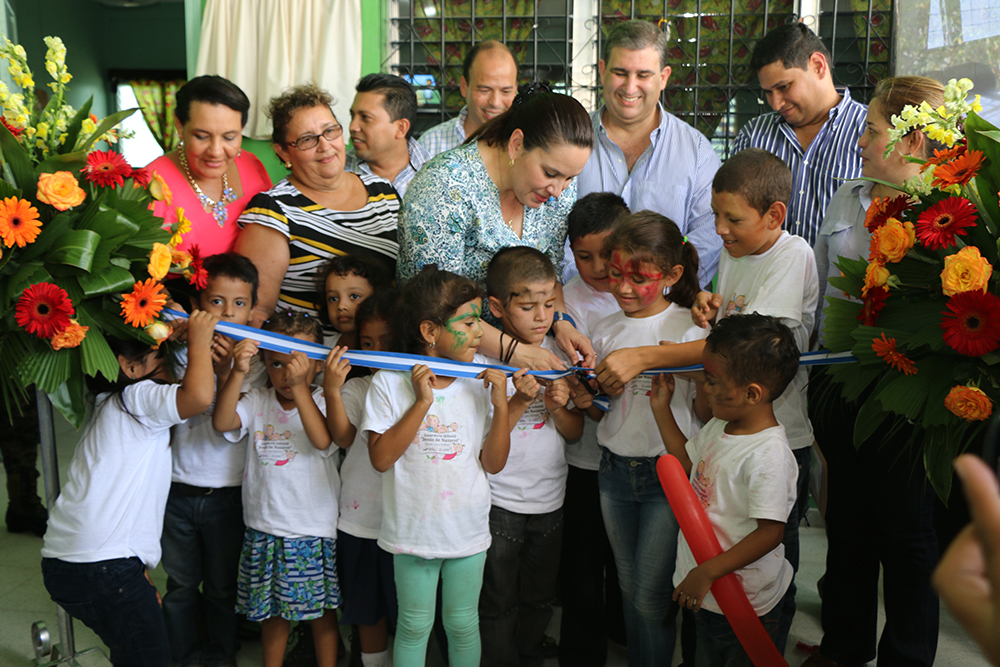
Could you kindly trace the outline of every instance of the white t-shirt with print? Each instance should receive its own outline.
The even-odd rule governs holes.
[[[424,418],[413,441],[389,470],[382,474],[383,516],[378,544],[385,551],[429,558],[461,558],[486,551],[491,541],[489,527],[490,487],[479,457],[490,426],[492,414],[489,389],[478,379],[457,378],[448,387],[434,390],[434,401]],[[396,424],[416,400],[409,372],[379,371],[375,375],[367,395],[361,430],[365,433],[383,433]],[[476,354],[475,363],[486,363],[485,357]]]
[[[685,447],[692,462],[691,483],[724,551],[729,549],[757,529],[757,519],[785,522],[796,500],[797,463],[788,446],[783,427],[779,425],[751,435],[729,435],[724,432],[727,422],[712,418]],[[766,614],[781,600],[793,577],[791,564],[784,557],[784,545],[779,543],[777,547],[756,561],[736,571],[749,600],[758,616]],[[679,541],[673,585],[678,585],[698,565],[682,532]],[[710,591],[703,602],[703,607],[717,613],[723,613]]]
[[[720,255],[718,288],[722,298],[722,305],[718,311],[717,320],[732,314],[756,313],[779,318],[791,329],[801,354],[808,351],[809,339],[813,329],[819,286],[814,251],[802,237],[783,232],[775,244],[763,254],[733,258],[724,252]],[[810,446],[813,441],[813,431],[806,407],[806,388],[808,377],[805,367],[800,367],[794,379],[774,403],[775,416],[785,429],[792,450]]]
[[[565,453],[566,441],[556,428],[555,424],[544,403],[545,388],[542,387],[531,404],[520,418],[511,433],[509,455],[502,471],[494,475],[487,474],[490,483],[492,504],[512,512],[523,514],[542,514],[554,511],[563,506],[568,470]],[[552,352],[563,361],[567,361],[565,355],[552,338],[546,336],[542,343],[542,347]],[[508,397],[513,396],[516,390],[512,379],[508,379],[507,386]],[[488,359],[489,363],[500,364],[498,360]]]
[[[66,482],[50,514],[41,552],[42,556],[77,563],[88,563],[111,559],[138,557],[148,569],[155,569],[161,557],[161,536],[171,474],[170,427],[183,422],[177,411],[177,385],[146,380],[126,387],[121,396],[125,410],[108,394],[99,394],[95,413],[75,449]]]
[[[563,291],[567,314],[574,319],[578,331],[591,340],[593,330],[599,321],[621,310],[611,293],[600,292],[592,288],[578,275],[564,285]],[[568,464],[581,469],[595,471],[599,470],[601,451],[597,437],[598,422],[585,415],[583,435],[578,439],[567,443],[566,458]]]
[[[347,452],[340,470],[341,481],[339,530],[360,538],[377,540],[382,522],[382,474],[375,470],[371,463],[368,448],[368,436],[360,428],[363,421],[365,401],[373,376],[348,379],[341,389],[342,400],[350,423],[357,428],[356,438]]]
[[[665,447],[656,424],[650,404],[652,375],[639,375],[626,383],[624,390],[619,396],[611,397],[610,408],[598,424],[597,435],[600,444],[619,456],[632,457],[656,457],[665,453]],[[613,351],[625,348],[656,345],[660,340],[681,343],[704,339],[709,332],[693,325],[690,309],[670,303],[664,311],[651,317],[631,318],[623,312],[616,313],[600,321],[594,329],[592,341],[598,359],[602,359]],[[680,429],[687,438],[694,437],[700,424],[694,414],[695,382],[678,377],[670,404],[671,410]]]
[[[339,448],[332,444],[325,450],[317,450],[310,441],[302,425],[298,409],[284,410],[279,403],[274,388],[255,388],[240,398],[236,410],[241,422],[241,429],[227,433],[226,437],[233,439],[249,436],[245,473],[242,491],[244,522],[250,528],[279,537],[299,538],[304,537],[336,538],[340,480],[332,454]],[[311,396],[324,416],[326,407],[322,388],[313,388]]]

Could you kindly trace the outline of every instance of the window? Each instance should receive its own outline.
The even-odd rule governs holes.
[[[132,139],[124,139],[119,142],[118,148],[129,164],[135,167],[141,167],[147,165],[164,153],[144,120],[140,111],[136,111],[122,122],[121,128],[135,133]],[[120,110],[133,108],[137,109],[139,105],[133,90],[128,84],[120,83],[117,87],[117,108]]]

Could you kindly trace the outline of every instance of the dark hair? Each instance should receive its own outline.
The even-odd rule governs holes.
[[[568,237],[571,243],[582,237],[611,230],[619,218],[630,213],[629,209],[624,199],[618,195],[610,192],[592,192],[575,202],[567,217]]]
[[[239,112],[241,116],[241,128],[247,124],[250,102],[246,94],[237,85],[222,77],[214,75],[204,75],[189,80],[178,90],[175,96],[175,116],[182,125],[186,124],[190,117],[190,104],[194,101],[225,106]]]
[[[604,242],[601,255],[609,259],[614,250],[620,250],[629,254],[632,270],[638,270],[640,263],[649,262],[666,274],[678,265],[683,266],[683,275],[670,289],[666,297],[669,301],[690,309],[700,291],[698,280],[699,258],[696,250],[672,220],[656,212],[644,210],[622,218]]]
[[[507,52],[515,63],[515,73],[519,68],[519,64],[513,52],[502,42],[495,40],[485,40],[477,43],[470,49],[463,60],[462,71],[462,75],[469,84],[471,69],[476,58],[480,53],[497,49],[501,49]]]
[[[547,92],[518,96],[508,110],[487,122],[467,139],[466,143],[482,139],[488,146],[505,146],[516,128],[523,132],[525,150],[540,148],[547,149],[550,145],[567,144],[592,149],[594,141],[593,126],[589,115],[580,102],[568,95]]]
[[[718,170],[713,179],[712,188],[714,192],[726,192],[741,196],[755,210],[762,215],[768,211],[773,203],[782,202],[787,206],[791,198],[792,182],[792,172],[781,158],[761,148],[747,148],[729,158]]]
[[[298,110],[322,106],[330,110],[332,116],[336,120],[332,110],[333,98],[329,93],[312,84],[304,84],[292,88],[277,96],[270,99],[267,115],[272,121],[272,143],[286,145],[288,127]]]
[[[152,348],[148,342],[137,338],[118,338],[110,335],[105,337],[108,344],[116,358],[120,355],[129,361],[138,362],[143,360],[151,354],[166,361],[167,345],[162,345],[158,348]],[[122,393],[127,386],[149,379],[149,375],[138,378],[129,378],[119,366],[117,376],[113,379],[106,378],[103,374],[99,373],[93,376],[85,375],[85,382],[88,389],[94,396],[108,392],[112,393],[112,397],[126,412],[130,414],[124,403]]]
[[[436,265],[425,265],[422,270],[402,287],[399,302],[398,315],[393,318],[395,346],[402,352],[418,354],[426,353],[426,343],[421,333],[420,328],[422,322],[429,321],[438,326],[445,326],[449,318],[464,304],[482,297],[479,286],[472,280],[451,272],[438,269]]]
[[[220,277],[225,277],[247,283],[251,288],[251,305],[256,305],[259,280],[257,268],[250,259],[235,252],[214,254],[204,259],[203,266],[210,280]]]
[[[765,67],[779,60],[785,69],[796,68],[804,70],[808,68],[809,59],[815,53],[820,53],[830,65],[832,60],[829,52],[823,43],[812,30],[802,23],[797,22],[779,26],[770,31],[756,43],[751,56],[750,67],[753,72],[758,72]]]
[[[730,316],[720,319],[706,339],[707,350],[725,359],[728,371],[737,385],[744,386],[754,383],[761,385],[768,393],[767,400],[772,402],[781,396],[798,371],[800,360],[800,352],[790,329],[777,318],[755,313]]]
[[[355,317],[356,331],[360,332],[361,325],[372,320],[381,320],[390,323],[396,314],[397,303],[399,298],[399,292],[394,288],[389,287],[376,292],[358,306]]]
[[[261,325],[261,330],[282,334],[288,336],[295,336],[299,334],[306,334],[311,336],[314,342],[322,344],[323,340],[323,333],[322,326],[318,318],[307,313],[290,309],[282,309],[277,311]]]
[[[900,76],[881,79],[873,92],[869,104],[869,109],[876,107],[879,114],[890,124],[892,116],[901,114],[906,105],[918,106],[925,101],[933,108],[939,108],[944,102],[944,86],[939,82],[931,78],[918,76]],[[947,147],[941,142],[931,139],[926,134],[923,146],[923,155],[918,157],[929,157],[937,150],[943,150]],[[920,131],[917,127],[910,132]]]
[[[524,292],[527,285],[538,282],[551,281],[554,285],[557,280],[556,271],[550,259],[537,249],[526,246],[514,246],[502,249],[495,254],[488,265],[486,280],[487,294],[500,300],[502,305],[506,308],[511,298]]]
[[[416,120],[418,107],[416,93],[412,84],[399,76],[383,73],[371,73],[360,79],[356,86],[356,93],[374,92],[383,95],[383,105],[392,122],[404,119],[409,120],[409,128],[406,135],[407,140],[412,136]]]
[[[325,295],[327,279],[332,275],[344,276],[355,275],[366,280],[372,288],[374,295],[392,285],[393,275],[383,262],[371,255],[359,253],[351,255],[335,255],[330,258],[320,274],[317,285],[318,290],[321,295]],[[324,325],[330,325],[328,309],[324,306],[318,309],[320,319]],[[325,298],[321,298],[321,303],[326,303]]]
[[[603,43],[602,58],[607,65],[610,59],[613,48],[620,48],[634,51],[649,48],[656,50],[659,56],[661,70],[668,65],[669,41],[669,23],[664,23],[665,28],[661,28],[652,22],[634,19],[617,23],[608,32]]]

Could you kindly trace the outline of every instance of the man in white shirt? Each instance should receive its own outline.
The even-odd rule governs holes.
[[[517,93],[518,64],[508,47],[499,41],[489,40],[477,43],[468,53],[463,63],[463,73],[459,83],[460,92],[467,102],[457,117],[431,128],[422,135],[418,143],[432,156],[456,147],[488,120],[506,111],[512,103]]]
[[[347,153],[345,170],[356,173],[375,174],[391,182],[402,199],[408,183],[430,156],[412,137],[417,108],[416,94],[412,85],[399,76],[375,72],[364,77],[356,85],[356,95],[351,107],[350,131],[352,146]]]

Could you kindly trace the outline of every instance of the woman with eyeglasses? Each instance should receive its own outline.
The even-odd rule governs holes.
[[[322,305],[317,303],[317,281],[327,260],[335,254],[365,254],[376,257],[394,270],[398,249],[396,229],[400,198],[389,182],[377,176],[346,172],[343,130],[331,110],[332,96],[314,85],[300,85],[271,100],[268,113],[273,125],[272,139],[274,149],[291,173],[271,189],[254,197],[238,221],[241,228],[234,250],[252,260],[259,272],[258,299],[250,324],[258,327],[278,306],[318,314]]]

